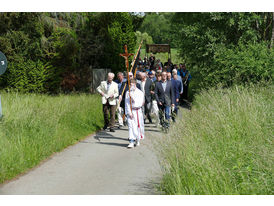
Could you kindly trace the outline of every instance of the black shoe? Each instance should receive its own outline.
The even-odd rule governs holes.
[[[106,130],[108,126],[106,124],[103,128],[103,130]]]
[[[116,131],[112,128],[110,128],[110,132],[114,132]]]

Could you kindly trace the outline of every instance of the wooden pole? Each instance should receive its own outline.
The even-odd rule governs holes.
[[[136,55],[135,55],[133,63],[131,67],[130,72],[132,72],[133,67],[135,63],[137,56],[141,48],[143,41],[144,40],[142,40],[137,51]],[[136,72],[135,73],[136,75]],[[135,76],[134,75],[134,77],[135,77]]]
[[[130,70],[131,73],[133,68],[133,67],[135,63],[137,55],[142,45],[143,41],[144,40],[142,40],[136,54],[134,58],[134,60],[132,66]],[[126,86],[126,84],[124,87],[121,95],[123,96]]]

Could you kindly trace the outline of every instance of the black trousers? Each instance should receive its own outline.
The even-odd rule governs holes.
[[[182,99],[186,99],[187,101],[188,97],[188,84],[186,85],[183,84],[183,90]]]

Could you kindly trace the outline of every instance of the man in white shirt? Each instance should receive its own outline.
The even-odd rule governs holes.
[[[134,146],[134,142],[138,147],[140,144],[140,139],[144,139],[144,121],[143,117],[142,106],[143,106],[145,101],[143,92],[139,89],[136,86],[136,80],[132,79],[130,85],[130,94],[127,90],[125,101],[125,111],[127,116],[129,131],[129,143],[128,148],[133,148]]]
[[[104,128],[102,129],[106,130],[108,126],[110,127],[110,131],[113,132],[115,132],[114,128],[115,122],[115,115],[117,100],[116,102],[116,97],[119,97],[118,84],[113,81],[114,75],[115,77],[114,73],[108,73],[108,77],[107,81],[102,81],[100,85],[101,86],[98,86],[96,90],[102,96],[102,100],[104,117]],[[109,118],[109,112],[110,114],[110,121]]]

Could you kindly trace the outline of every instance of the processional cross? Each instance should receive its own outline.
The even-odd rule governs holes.
[[[131,98],[130,93],[130,87],[129,72],[129,63],[128,58],[129,56],[133,56],[135,54],[131,53],[128,53],[127,45],[124,45],[125,54],[124,52],[124,54],[120,54],[120,56],[122,56],[125,60],[125,64],[127,71],[127,75],[129,90],[130,104],[131,112],[132,110]],[[124,88],[125,90],[126,85]]]
[[[125,53],[124,54],[120,54],[120,56],[121,56],[125,59],[125,63],[127,71],[128,73],[129,63],[128,58],[129,56],[133,56],[135,54],[131,53],[128,53],[127,45],[124,45]]]

